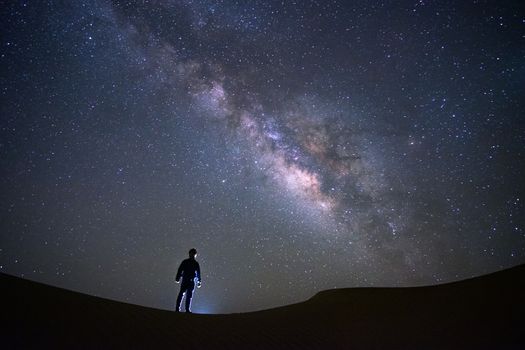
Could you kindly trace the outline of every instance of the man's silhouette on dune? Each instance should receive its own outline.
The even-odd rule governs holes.
[[[181,289],[177,298],[176,307],[175,311],[179,312],[181,302],[184,295],[186,296],[185,303],[185,308],[187,313],[191,313],[190,307],[194,288],[195,288],[195,278],[197,278],[197,287],[200,288],[201,284],[201,280],[200,267],[198,263],[195,259],[197,253],[196,249],[192,248],[189,252],[189,258],[184,260],[180,265],[177,272],[176,278],[176,282],[179,283],[180,278],[182,277]]]

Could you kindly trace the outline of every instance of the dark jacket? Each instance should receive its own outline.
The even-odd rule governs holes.
[[[196,276],[198,280],[201,283],[200,267],[197,261],[192,258],[188,258],[183,261],[180,265],[178,269],[176,277],[176,282],[182,277],[184,282],[193,281]]]

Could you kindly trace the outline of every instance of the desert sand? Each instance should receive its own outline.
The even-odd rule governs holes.
[[[113,301],[42,284],[0,273],[2,293],[2,348],[76,348],[223,349],[471,349],[525,349],[525,264],[510,269],[463,281],[427,287],[399,288],[355,288],[323,291],[304,302],[274,309],[249,313],[216,315],[182,314]]]

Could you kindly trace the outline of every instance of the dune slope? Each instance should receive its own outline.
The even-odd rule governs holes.
[[[2,348],[115,348],[236,349],[260,349],[283,348],[301,349],[398,348],[441,348],[445,349],[485,348],[525,349],[525,264],[513,268],[477,278],[435,286],[408,288],[363,288],[330,290],[319,293],[305,302],[274,309],[244,314],[214,315],[181,314],[108,300],[49,286],[0,273],[2,293]]]

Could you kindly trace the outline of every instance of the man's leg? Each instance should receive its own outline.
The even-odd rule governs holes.
[[[182,298],[185,292],[185,290],[184,285],[181,285],[181,288],[177,298],[176,304],[176,308],[175,311],[178,312],[179,312],[181,303],[182,302]]]
[[[185,308],[188,313],[192,311],[190,309],[191,305],[191,301],[193,293],[194,288],[194,284],[195,283],[191,282],[188,287],[186,291]]]

